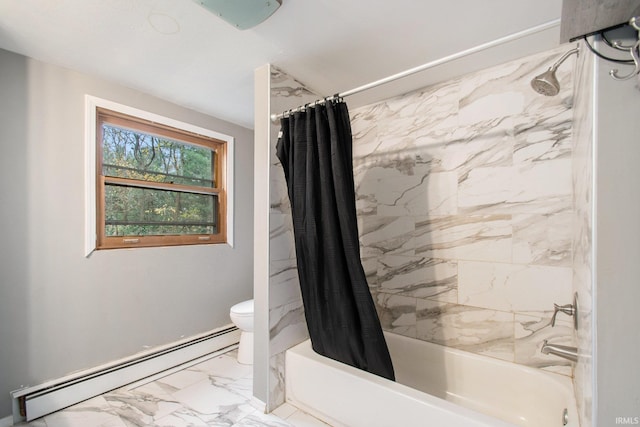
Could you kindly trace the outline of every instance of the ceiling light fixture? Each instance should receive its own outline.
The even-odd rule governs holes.
[[[282,0],[194,0],[210,11],[240,30],[251,28],[267,19],[270,16],[280,7]]]

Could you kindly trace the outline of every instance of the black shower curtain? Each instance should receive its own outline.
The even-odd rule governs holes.
[[[360,259],[352,160],[352,139],[348,108],[342,100],[333,100],[282,119],[280,136],[277,145],[277,155],[283,166],[292,210],[298,271],[307,324],[313,348],[317,353],[392,380],[394,376],[393,367]]]

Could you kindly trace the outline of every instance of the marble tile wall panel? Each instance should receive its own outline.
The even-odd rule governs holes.
[[[362,247],[361,252],[361,256],[368,257],[375,255],[404,255],[411,256],[415,255],[415,222],[411,217],[393,216],[367,216],[359,219],[359,226],[360,240]]]
[[[530,79],[565,52],[562,47],[351,111],[354,146],[354,168],[362,259],[384,330],[427,340],[571,376],[571,368],[560,358],[538,354],[541,341],[548,337],[567,343],[573,342],[571,329],[563,326],[549,327],[550,312],[554,303],[565,304],[572,299],[573,225],[573,78],[569,66],[557,72],[563,90],[557,97],[541,97],[530,88]]]
[[[513,149],[515,141],[513,133],[513,119],[509,117],[502,117],[475,123],[473,126],[444,129],[436,129],[420,137],[417,143],[421,149],[417,154],[418,164],[427,164],[433,172],[456,171],[460,180],[464,179],[469,171],[479,167],[510,166],[513,162]]]
[[[416,308],[417,336],[420,339],[442,345],[452,347],[509,361],[514,361],[514,315],[511,313],[485,309],[469,306],[428,300],[418,299]]]
[[[552,116],[559,111],[571,108],[573,91],[573,76],[570,65],[575,61],[575,57],[570,57],[562,68],[557,71],[557,77],[560,83],[561,89],[560,93],[554,97],[541,96],[531,89],[530,84],[532,77],[543,71],[568,49],[563,46],[556,49],[523,58],[472,74],[461,80],[459,97],[460,125],[466,126],[488,118],[511,116],[515,118],[530,115],[537,115],[543,117]]]
[[[284,174],[281,168],[279,161],[275,161],[271,164],[270,187],[270,198],[271,202],[270,207],[270,212],[277,214],[286,214],[290,212],[290,203],[288,197],[287,188]]]
[[[593,326],[592,321],[593,311],[593,237],[593,192],[594,130],[593,117],[594,113],[593,72],[594,55],[580,54],[575,69],[576,79],[575,92],[574,134],[572,151],[573,157],[573,189],[574,211],[573,250],[573,286],[578,295],[579,317],[577,336],[577,346],[587,357],[580,358],[576,366],[574,376],[574,385],[580,418],[582,425],[592,425],[593,415],[592,411],[593,399],[593,370],[591,352],[593,345]],[[581,42],[581,52],[587,52],[587,47]]]
[[[508,215],[464,215],[429,217],[415,217],[415,234],[416,254],[429,257],[459,260],[469,260],[507,262],[511,262],[513,242],[512,217]]]
[[[295,259],[286,259],[284,260],[272,260],[270,265],[271,269],[270,274],[270,301],[273,305],[273,309],[301,301],[301,294],[298,277],[297,267]]]
[[[371,254],[363,254],[361,251],[361,261],[369,288],[373,294],[377,290],[379,281],[378,279],[379,255],[375,253]]]
[[[486,70],[469,75],[462,79],[460,86],[459,101],[460,118],[459,122],[462,127],[468,125],[491,118],[518,115],[523,112],[526,101],[530,94],[523,88],[522,79],[527,82],[537,65],[532,57],[527,59],[514,61]]]
[[[408,337],[417,338],[417,298],[378,292],[376,295],[375,300],[379,318],[382,326],[384,330]]]
[[[270,221],[270,239],[269,243],[270,247],[270,260],[275,261],[295,259],[296,256],[292,217],[290,213],[271,213],[269,217]]]
[[[270,338],[271,354],[276,355],[283,353],[294,345],[300,343],[308,338],[308,333],[304,316],[304,308],[301,299],[272,309],[270,320]]]
[[[549,117],[537,117],[529,115],[520,117],[514,124],[514,139],[515,144],[513,154],[514,163],[538,162],[562,158],[571,160],[572,146],[572,140],[571,136],[573,119],[573,110],[563,108],[556,115]]]
[[[430,132],[435,129],[459,127],[458,115],[459,109],[458,94],[460,90],[460,80],[455,79],[445,82],[414,92],[411,97],[416,102],[409,103],[405,102],[405,97],[399,97],[393,98],[384,103],[380,104],[382,114],[370,114],[369,117],[378,122],[381,136],[404,136],[412,138],[419,137],[424,130]]]
[[[377,288],[379,292],[424,298],[434,298],[442,301],[457,302],[457,293],[458,269],[456,261],[421,257],[415,257],[395,256],[394,255],[382,257],[379,262],[377,275],[378,279]]]
[[[276,146],[280,124],[272,124],[270,131],[270,226],[270,274],[269,287],[270,373],[268,377],[269,387],[269,399],[266,403],[268,412],[284,403],[284,352],[289,348],[308,338],[308,334],[301,297],[297,272],[293,228],[285,178],[281,165],[276,155]],[[271,67],[271,84],[270,109],[272,113],[278,113],[314,100],[320,97],[295,79],[275,67]]]
[[[515,362],[521,364],[565,375],[572,375],[571,362],[563,359],[559,360],[556,356],[542,354],[540,350],[545,339],[555,344],[575,346],[573,338],[574,329],[572,319],[562,318],[560,313],[556,321],[556,326],[550,329],[549,325],[551,320],[552,311],[545,312],[524,312],[515,314],[515,340],[514,344]]]
[[[469,261],[458,261],[458,303],[468,305],[510,312],[543,311],[553,308],[553,302],[560,304],[566,304],[572,301],[571,285],[572,273],[571,268],[501,263],[493,263]]]
[[[513,215],[512,219],[513,233],[513,262],[520,264],[549,265],[567,267],[572,267],[572,237],[573,213],[569,211],[562,211],[557,213],[545,215],[535,214],[527,214]]]
[[[270,367],[269,379],[270,389],[270,398],[276,402],[285,401],[285,395],[286,391],[284,386],[285,382],[285,353],[280,353],[271,357],[269,365]],[[269,408],[266,412],[270,412]],[[279,407],[281,404],[275,406]],[[277,408],[271,408],[272,410]]]
[[[460,183],[458,191],[458,208],[461,213],[551,213],[571,209],[572,182],[571,177],[571,159],[561,159],[508,167],[482,168],[477,168],[469,172],[466,178]]]

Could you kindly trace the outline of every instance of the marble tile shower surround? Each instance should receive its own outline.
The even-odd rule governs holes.
[[[530,80],[568,49],[564,47],[545,53],[527,57],[401,96],[350,111],[354,138],[354,165],[362,260],[385,330],[571,376],[569,361],[539,353],[543,339],[575,346],[571,319],[559,314],[556,328],[549,325],[554,303],[567,304],[572,298],[574,220],[572,164],[573,101],[572,63],[557,71],[562,88],[558,97],[541,97],[530,88]]]
[[[593,265],[593,248],[592,244],[593,226],[593,148],[594,144],[593,107],[594,56],[585,54],[578,57],[575,69],[574,112],[573,163],[574,230],[572,235],[573,243],[573,288],[578,294],[579,318],[577,336],[577,345],[581,352],[590,355],[593,347],[592,337]],[[588,426],[592,425],[593,383],[592,357],[582,357],[576,365],[574,375],[574,386],[581,425]],[[587,48],[582,41],[581,52],[587,52]]]
[[[269,399],[267,410],[272,410],[284,403],[285,399],[284,368],[284,356],[287,349],[307,339],[308,335],[298,279],[292,221],[286,183],[280,163],[276,156],[276,146],[280,124],[272,124],[270,131],[270,204],[269,227],[270,232],[269,253],[269,266],[270,270],[269,287],[270,364],[269,381]],[[318,95],[290,76],[274,67],[271,67],[270,80],[270,108],[272,113],[278,113],[318,99]]]

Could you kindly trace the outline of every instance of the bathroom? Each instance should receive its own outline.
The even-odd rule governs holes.
[[[599,320],[597,334],[597,383],[588,364],[574,373],[582,416],[588,421],[596,393],[602,421],[592,425],[613,425],[615,418],[638,416],[637,406],[623,406],[638,390],[624,377],[638,378],[630,361],[637,350],[633,304],[638,290],[628,284],[635,253],[635,205],[622,190],[633,174],[635,121],[624,117],[637,106],[636,81],[615,82],[608,75],[611,64],[599,60],[597,77],[581,75],[575,63],[590,56],[572,56],[558,70],[562,93],[555,97],[541,97],[526,85],[574,44],[569,44],[540,53],[513,56],[504,67],[466,68],[463,60],[441,65],[454,68],[460,80],[445,79],[405,98],[394,97],[385,103],[357,101],[361,105],[351,107],[360,228],[363,240],[363,260],[385,330],[414,338],[429,339],[570,377],[571,362],[535,351],[543,340],[575,346],[579,343],[562,341],[572,334],[571,318],[560,313],[555,329],[548,326],[554,304],[568,304],[578,290],[582,314],[590,312],[591,289],[578,287],[585,275],[603,274],[602,289],[596,289]],[[191,111],[100,78],[2,51],[3,86],[20,93],[21,102],[4,105],[3,142],[10,163],[3,163],[4,178],[17,184],[6,195],[18,209],[2,213],[11,246],[3,244],[2,320],[2,357],[3,393],[134,353],[145,347],[154,347],[229,322],[228,307],[254,296],[262,305],[256,307],[256,352],[253,395],[272,406],[283,400],[284,350],[306,335],[291,262],[294,257],[279,202],[287,196],[280,186],[275,156],[253,142],[262,128],[278,133],[265,112],[253,130]],[[182,248],[169,254],[161,249],[113,251],[83,257],[83,122],[67,123],[83,113],[83,95],[88,92],[236,136],[236,171],[252,171],[256,175],[235,173],[234,248]],[[526,181],[558,205],[518,211],[481,211],[475,215],[491,219],[478,228],[456,229],[455,221],[449,225],[461,240],[481,232],[493,250],[468,245],[449,251],[433,248],[445,238],[438,227],[407,239],[406,251],[388,249],[392,234],[417,218],[411,227],[446,219],[463,212],[401,213],[418,205],[389,206],[375,185],[392,186],[379,178],[383,175],[411,188],[438,161],[440,181],[425,180],[426,184],[457,192],[457,209],[471,211],[475,201],[459,205],[466,187],[447,184],[453,173],[458,181],[467,157],[452,159],[440,140],[455,145],[473,140],[484,156],[485,172],[535,164],[530,176],[553,184],[551,193]],[[465,276],[487,273],[498,265],[508,272],[528,264],[536,267],[524,270],[525,298],[506,301],[464,289]],[[487,345],[466,346],[457,339],[455,325],[471,307],[478,307],[498,325],[498,336]],[[403,122],[385,123],[376,114],[406,113],[407,109],[429,108],[418,134],[393,134],[393,145],[372,155],[369,143],[404,126]],[[592,79],[598,110],[584,112],[598,129],[580,130],[573,91],[580,78]],[[594,212],[599,220],[597,239],[582,239],[567,230],[578,216]],[[275,67],[255,71],[263,83],[277,88],[308,79],[303,71],[287,77]],[[272,114],[316,100],[314,92],[290,99],[282,89],[270,100]],[[601,145],[592,161],[574,141],[575,133],[596,132]],[[585,272],[575,264],[594,248],[578,248],[586,242],[598,245],[598,268]],[[421,274],[445,274],[445,283],[416,289],[411,280]],[[428,316],[437,308],[452,321],[450,329],[433,330]],[[594,182],[608,190],[578,198],[579,183]],[[491,127],[477,140],[478,125],[468,118],[477,114]],[[396,217],[395,225],[377,233],[379,223]],[[545,245],[527,232],[552,234]],[[528,122],[541,110],[552,111],[540,121]],[[452,209],[451,199],[427,204]],[[467,181],[483,179],[478,172],[469,171]],[[503,79],[495,87],[486,81],[497,76]],[[6,144],[7,135],[26,144]],[[594,162],[597,176],[578,175],[591,171]],[[532,293],[543,285],[549,294]],[[10,414],[5,402],[0,419]],[[555,280],[563,280],[561,290],[552,285]],[[60,109],[59,99],[68,99],[68,105]],[[461,124],[468,126],[456,133],[451,129]],[[442,101],[435,110],[428,102]],[[527,56],[524,64],[511,61]],[[518,89],[504,88],[515,81]],[[78,143],[64,145],[68,137]],[[511,179],[496,177],[499,184]],[[393,274],[401,268],[407,275]]]

